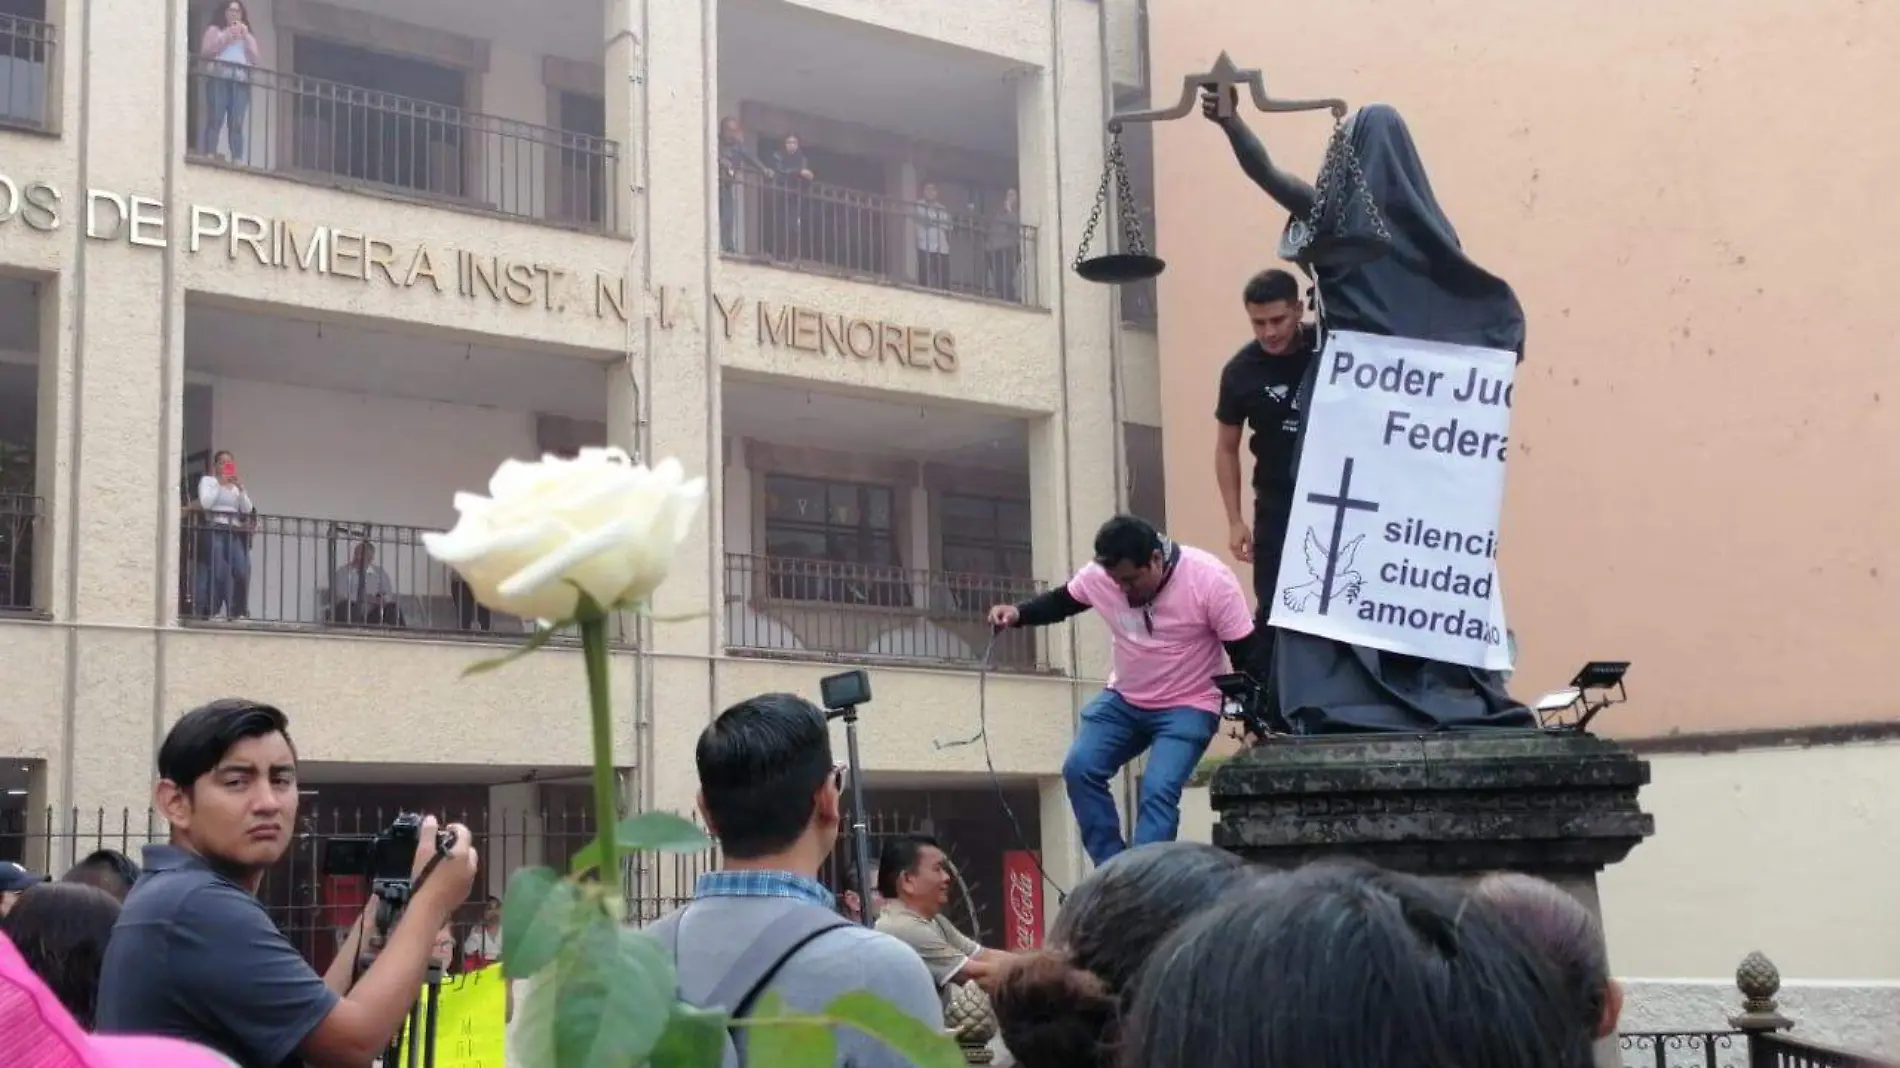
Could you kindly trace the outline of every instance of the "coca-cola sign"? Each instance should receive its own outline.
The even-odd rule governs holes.
[[[1017,850],[1004,853],[1005,950],[1012,951],[1032,949],[1041,946],[1044,920],[1041,881],[1037,856],[1033,852]]]

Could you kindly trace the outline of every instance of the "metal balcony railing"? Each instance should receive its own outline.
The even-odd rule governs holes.
[[[34,552],[44,519],[44,501],[36,496],[0,492],[0,612],[29,613],[42,609],[35,596]]]
[[[57,53],[57,28],[49,23],[0,13],[0,126],[13,126],[49,132],[56,128],[52,106]]]
[[[1034,580],[728,553],[725,566],[727,645],[733,651],[801,657],[875,659],[972,666],[979,664],[992,633],[985,619],[992,605],[1019,601],[1040,592],[1044,585]],[[1041,670],[1047,667],[1046,653],[1033,630],[1010,630],[997,635],[990,666],[1010,670]]]
[[[1037,228],[1003,217],[984,219],[928,205],[795,178],[784,178],[748,170],[721,179],[719,193],[721,245],[724,253],[797,267],[1039,307]]]
[[[428,555],[422,543],[423,528],[358,520],[258,515],[228,524],[192,511],[181,525],[180,617],[188,621],[217,620],[311,630],[350,630],[390,637],[503,636],[524,640],[536,624],[480,606],[459,577]],[[610,633],[615,641],[627,640],[622,617],[615,616]]]
[[[189,150],[197,156],[294,176],[324,179],[519,217],[603,231],[614,231],[618,145],[604,138],[522,122],[366,88],[265,69],[196,59],[191,74],[195,114]]]

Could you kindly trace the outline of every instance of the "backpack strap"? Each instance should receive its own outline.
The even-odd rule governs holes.
[[[733,1020],[745,1016],[763,989],[794,954],[822,935],[832,930],[855,925],[835,912],[816,905],[808,905],[794,910],[769,926],[743,951],[701,1004],[703,1008],[724,1008]]]

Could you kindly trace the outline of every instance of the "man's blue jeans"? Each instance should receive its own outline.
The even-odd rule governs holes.
[[[1134,707],[1112,690],[1104,690],[1083,709],[1079,731],[1064,762],[1063,777],[1085,849],[1098,867],[1128,847],[1122,839],[1120,821],[1107,783],[1131,760],[1148,750],[1149,760],[1141,779],[1133,845],[1174,840],[1178,831],[1181,791],[1219,728],[1217,715],[1194,707],[1150,710]]]

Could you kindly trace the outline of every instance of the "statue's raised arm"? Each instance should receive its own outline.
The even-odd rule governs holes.
[[[1238,89],[1231,85],[1225,87],[1209,85],[1200,89],[1202,114],[1223,130],[1244,173],[1294,217],[1304,217],[1310,213],[1317,195],[1314,186],[1298,176],[1275,165],[1266,148],[1237,112]],[[1221,105],[1223,92],[1226,98],[1226,106]]]

